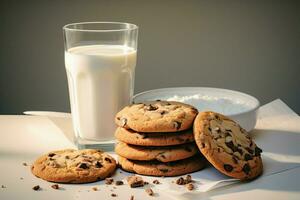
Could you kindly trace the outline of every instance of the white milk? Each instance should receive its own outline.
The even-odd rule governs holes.
[[[84,139],[103,141],[112,140],[115,131],[114,118],[115,114],[126,105],[130,103],[133,94],[134,74],[136,63],[136,51],[129,47],[114,45],[91,45],[87,46],[81,46],[72,48],[65,52],[65,64],[67,73],[71,105],[72,115],[75,130],[77,135]]]

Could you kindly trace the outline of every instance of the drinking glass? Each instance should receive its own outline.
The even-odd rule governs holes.
[[[134,87],[134,77],[135,73],[137,49],[138,28],[135,24],[116,22],[83,22],[68,24],[63,27],[65,51],[65,66],[67,75],[72,118],[75,135],[74,139],[76,144],[79,149],[88,148],[100,148],[106,150],[112,150],[114,145],[114,134],[116,127],[114,121],[115,114],[122,108],[130,103],[133,95]]]

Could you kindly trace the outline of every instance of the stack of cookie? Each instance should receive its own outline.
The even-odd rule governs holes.
[[[200,154],[195,142],[192,128],[194,119],[199,112],[193,107],[179,102],[159,101],[154,101],[130,105],[126,107],[117,114],[115,120],[118,127],[115,133],[116,137],[119,141],[115,148],[115,152],[119,155],[119,163],[122,168],[127,171],[134,172],[139,174],[157,176],[175,176],[193,172],[203,168],[205,162]]]

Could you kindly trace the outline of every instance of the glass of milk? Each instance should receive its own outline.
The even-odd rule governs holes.
[[[65,50],[65,66],[67,75],[72,116],[73,126],[75,133],[75,142],[78,148],[100,148],[106,150],[112,149],[114,145],[114,132],[116,128],[114,121],[114,117],[117,112],[130,103],[133,95],[134,87],[134,79],[136,63],[137,49],[138,27],[134,24],[115,22],[85,22],[70,24],[63,26]]]

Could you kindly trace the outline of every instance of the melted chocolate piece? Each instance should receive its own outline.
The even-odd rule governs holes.
[[[80,163],[80,165],[78,167],[82,169],[88,169],[89,168],[87,164],[85,163]]]
[[[243,167],[242,169],[244,173],[248,175],[251,169],[250,168],[249,164],[247,162]]]
[[[255,149],[255,156],[260,156],[261,152],[262,154],[262,149],[260,149],[260,148],[256,146]]]
[[[225,171],[230,172],[234,169],[233,168],[232,166],[228,164],[224,164],[224,166],[223,166],[225,170]]]

